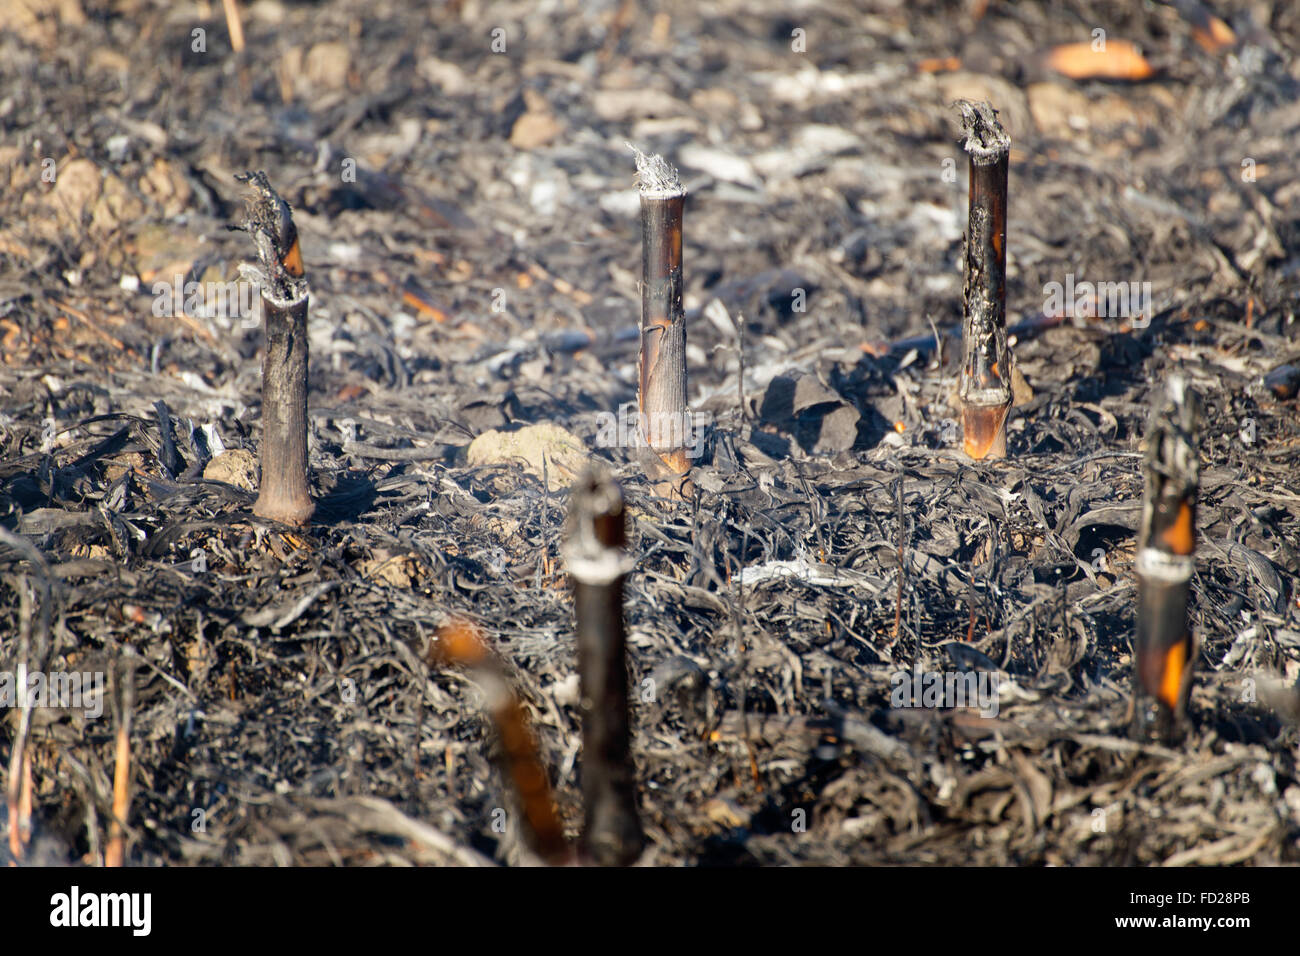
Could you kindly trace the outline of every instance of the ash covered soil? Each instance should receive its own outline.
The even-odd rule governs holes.
[[[479,621],[523,695],[570,834],[580,826],[580,739],[570,592],[559,553],[573,452],[605,462],[624,483],[637,566],[626,589],[647,864],[1264,864],[1300,861],[1295,685],[1300,666],[1300,418],[1261,378],[1300,353],[1295,314],[1300,204],[1294,145],[1300,135],[1300,11],[1285,2],[1213,3],[1236,37],[1217,43],[1192,4],[819,3],[250,3],[243,6],[244,52],[234,55],[220,4],[20,0],[0,35],[0,516],[0,670],[134,671],[128,861],[132,864],[518,863],[524,856],[479,693],[465,675],[430,662],[429,643],[451,614]],[[975,464],[961,455],[954,397],[967,177],[952,100],[989,99],[1012,136],[1007,287],[1009,323],[1042,319],[1049,282],[1150,282],[1151,322],[1079,316],[1018,336],[1013,349],[1030,390],[1011,416],[1008,460]],[[311,287],[310,433],[317,520],[298,534],[251,515],[260,424],[260,328],[218,309],[156,315],[154,283],[229,281],[252,255],[236,173],[261,168],[293,207]],[[1127,736],[1143,435],[1153,390],[1178,370],[1206,400],[1192,622],[1201,645],[1186,738],[1172,747]],[[710,420],[693,505],[655,498],[635,449],[601,446],[599,414],[635,401],[640,239],[629,142],[668,157],[688,188],[684,262],[691,406]],[[107,838],[116,719],[111,704],[100,719],[46,710],[33,727],[34,860],[93,861]],[[928,670],[990,669],[1000,677],[999,712],[891,708],[891,676],[916,664]],[[1053,47],[1092,42],[1094,29],[1140,46],[1153,75],[1129,82],[1068,78],[1050,67]],[[473,439],[538,423],[559,427],[544,474]],[[165,402],[182,461],[166,470],[157,402]],[[206,424],[228,451],[209,463],[189,434]],[[17,721],[0,723],[6,769]]]

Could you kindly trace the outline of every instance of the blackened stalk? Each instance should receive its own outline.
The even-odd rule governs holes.
[[[168,407],[161,399],[153,403],[159,422],[160,442],[161,446],[158,460],[170,478],[174,478],[184,470],[184,462],[176,447],[171,419]]]
[[[502,662],[488,647],[476,627],[467,621],[455,619],[440,629],[436,655],[444,662],[465,666],[483,695],[500,739],[500,763],[503,774],[514,788],[523,814],[523,834],[533,851],[546,862],[556,864],[569,862],[571,856],[567,840],[555,808],[548,775],[522,706],[512,688]]]
[[[1190,583],[1194,567],[1196,505],[1199,469],[1195,440],[1201,409],[1199,397],[1175,374],[1154,399],[1145,460],[1145,486],[1137,555],[1138,605],[1135,659],[1135,692],[1137,728],[1143,734],[1151,722],[1149,700],[1156,701],[1155,730],[1166,741],[1175,737],[1184,716],[1191,684],[1196,646],[1187,618]]]
[[[241,263],[241,276],[260,285],[265,327],[265,352],[263,361],[262,398],[261,481],[253,513],[271,520],[297,526],[308,525],[315,508],[307,484],[308,462],[307,454],[308,286],[304,273],[297,231],[288,205],[270,185],[264,173],[260,171],[235,177],[250,184],[256,195],[248,201],[247,219],[235,228],[248,232],[256,242],[261,268]]]
[[[642,302],[638,397],[642,435],[654,454],[649,464],[651,476],[665,492],[688,497],[692,491],[689,476],[691,464],[687,449],[687,419],[686,330],[682,299],[682,244],[683,212],[686,193],[675,170],[658,155],[648,156],[634,148],[640,197],[642,240]]]
[[[975,460],[1006,457],[1006,421],[1013,401],[1010,360],[1005,324],[1006,222],[1010,139],[989,103],[957,102],[966,136],[964,147],[969,157],[968,231],[966,235],[963,331],[963,363],[959,388],[965,452]]]
[[[584,856],[600,865],[626,866],[639,858],[645,842],[638,815],[635,770],[631,754],[631,731],[623,608],[623,580],[631,565],[625,551],[626,529],[623,496],[618,484],[605,474],[591,470],[574,486],[564,556],[574,585],[577,646],[583,728],[582,783],[585,817],[581,848]]]

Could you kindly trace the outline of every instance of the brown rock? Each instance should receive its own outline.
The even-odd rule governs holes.
[[[28,184],[39,180],[39,166],[27,160],[22,149],[16,146],[0,146],[0,185],[7,180],[9,188],[20,194]]]
[[[13,29],[27,44],[47,48],[53,47],[57,43],[59,27],[80,27],[85,25],[86,19],[79,0],[7,0],[3,26],[7,29]]]
[[[181,214],[189,206],[192,196],[192,191],[188,182],[175,166],[160,158],[155,160],[149,172],[141,178],[139,185],[141,192],[159,204],[168,218]]]
[[[522,149],[534,149],[548,144],[563,132],[565,125],[548,112],[526,112],[518,118],[512,130],[510,140],[515,147]]]
[[[145,206],[136,195],[119,176],[111,173],[105,178],[100,196],[93,208],[91,228],[104,233],[112,232],[131,222],[142,218],[145,213]]]
[[[133,255],[135,271],[143,282],[150,283],[157,281],[172,283],[177,275],[186,275],[202,251],[199,240],[193,229],[158,223],[141,227],[129,244],[129,252]]]
[[[305,70],[308,80],[314,87],[332,90],[345,88],[350,67],[350,55],[346,45],[335,40],[315,45],[307,54],[305,62]]]
[[[92,210],[101,193],[101,176],[98,167],[89,159],[75,159],[66,163],[61,170],[57,171],[54,185],[45,198],[46,204],[53,209],[65,228],[79,229],[84,216]]]
[[[1078,90],[1056,82],[1033,83],[1027,88],[1028,105],[1035,124],[1043,135],[1061,140],[1077,140],[1081,136],[1095,138],[1112,135],[1123,126],[1142,126],[1155,117],[1141,117],[1126,97],[1110,95],[1094,100]]]
[[[730,91],[721,87],[714,87],[693,92],[690,98],[690,107],[707,115],[716,116],[723,116],[734,115],[739,108],[739,99]]]
[[[131,61],[124,53],[104,47],[96,47],[90,55],[88,63],[91,72],[103,72],[119,74],[125,74],[130,71]]]
[[[220,481],[251,492],[257,491],[258,473],[258,462],[256,456],[246,449],[233,448],[210,460],[205,467],[203,474],[204,480]]]
[[[588,463],[589,455],[581,439],[557,425],[547,423],[527,426],[515,431],[488,431],[477,437],[471,444],[466,455],[471,465],[494,464],[515,464],[539,478],[545,473],[549,489],[555,491],[568,487]]]
[[[606,121],[618,122],[649,117],[663,117],[687,115],[690,111],[687,104],[662,91],[650,89],[636,90],[600,90],[593,95],[593,105],[597,114]]]

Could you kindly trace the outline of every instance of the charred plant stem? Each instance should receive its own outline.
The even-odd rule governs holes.
[[[641,211],[642,245],[642,307],[639,363],[638,404],[643,435],[657,461],[650,464],[657,473],[650,476],[666,485],[666,490],[684,497],[690,494],[690,460],[686,448],[687,420],[686,333],[682,297],[682,233],[685,192],[674,169],[658,155],[648,156],[633,148],[636,155]]]
[[[9,850],[14,861],[22,861],[29,838],[32,804],[32,759],[29,735],[32,725],[32,704],[25,696],[20,700],[16,732],[13,739],[8,772],[6,793]],[[19,620],[16,675],[16,686],[26,687],[32,642],[32,600],[26,577],[19,577]],[[45,570],[44,561],[28,541],[0,527],[0,541],[30,555],[37,568]],[[48,585],[42,594],[48,605],[49,595]]]
[[[901,609],[903,598],[906,573],[905,552],[906,518],[904,509],[903,486],[903,476],[900,474],[895,483],[896,511],[898,522],[898,535],[896,548],[898,567],[898,581],[896,597],[896,610],[891,644],[896,643],[899,638],[901,627]]]
[[[437,655],[445,662],[465,666],[482,692],[499,736],[501,748],[500,762],[503,774],[514,788],[524,817],[523,834],[535,853],[544,860],[553,864],[568,862],[571,854],[561,823],[556,813],[547,772],[541,760],[523,708],[514,692],[501,662],[485,644],[476,627],[466,621],[456,620],[443,627],[438,636]]]
[[[118,673],[120,711],[115,742],[115,753],[112,810],[104,863],[108,868],[120,868],[126,862],[125,831],[130,805],[131,748],[130,743],[132,716],[134,705],[134,666],[127,660],[121,664]]]
[[[306,526],[315,510],[307,485],[307,457],[308,285],[304,274],[297,232],[288,206],[270,185],[261,171],[235,177],[251,184],[256,196],[248,202],[248,218],[236,228],[250,233],[257,245],[261,267],[240,266],[245,279],[257,282],[261,288],[266,340],[263,367],[261,478],[254,514],[289,525]]]
[[[307,342],[306,333],[307,303],[305,299],[282,311],[268,306],[266,310],[266,349],[263,367],[263,431],[261,451],[261,482],[253,513],[291,525],[307,525],[315,511],[307,485]]]
[[[165,402],[158,400],[154,404],[159,423],[160,442],[161,446],[159,456],[160,462],[170,477],[174,478],[184,470],[184,462],[180,455],[175,443],[174,434],[169,410]]]
[[[637,807],[635,770],[631,754],[631,731],[623,608],[623,579],[630,565],[625,553],[626,531],[622,492],[610,477],[593,472],[574,485],[565,557],[574,584],[576,628],[583,726],[582,783],[585,813],[581,848],[584,856],[601,865],[626,865],[635,861],[645,845]]]
[[[1199,399],[1180,376],[1172,376],[1154,401],[1145,462],[1145,487],[1136,561],[1138,584],[1138,606],[1135,651],[1135,691],[1137,730],[1143,734],[1152,720],[1146,703],[1155,700],[1155,732],[1167,741],[1176,737],[1185,712],[1190,690],[1196,646],[1187,618],[1190,583],[1194,567],[1196,502],[1199,474],[1195,437],[1201,411]]]
[[[31,793],[31,761],[26,740],[21,738],[16,741],[10,762],[6,797],[8,819],[7,826],[9,852],[14,861],[22,861],[29,836]]]
[[[969,160],[968,232],[966,237],[963,330],[963,363],[959,388],[965,452],[975,460],[1006,457],[1006,422],[1013,400],[1010,359],[1005,324],[1006,218],[1010,139],[988,103],[958,102]]]

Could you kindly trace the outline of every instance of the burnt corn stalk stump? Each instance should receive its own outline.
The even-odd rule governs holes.
[[[1007,192],[1010,140],[989,103],[957,102],[966,139],[963,145],[969,157],[968,228],[965,245],[963,336],[963,358],[959,389],[964,450],[973,459],[1006,458],[1006,421],[1013,402],[1011,357],[1007,343],[1005,297]]]
[[[675,170],[658,155],[647,155],[629,144],[635,154],[641,213],[642,259],[640,346],[638,373],[638,409],[642,435],[652,452],[648,467],[659,491],[671,496],[689,497],[693,491],[689,476],[691,465],[687,449],[687,401],[686,334],[683,305],[682,236],[685,191]]]
[[[564,555],[573,582],[583,731],[582,786],[584,801],[584,831],[579,847],[584,857],[600,865],[627,865],[639,858],[645,842],[638,814],[635,770],[631,754],[631,728],[623,607],[623,581],[632,564],[625,551],[626,529],[623,495],[617,483],[605,474],[592,470],[574,485]]]
[[[542,861],[555,865],[571,862],[571,852],[555,807],[548,774],[523,707],[513,689],[503,662],[488,647],[477,627],[465,620],[453,619],[440,629],[433,655],[439,661],[464,667],[482,694],[499,738],[500,748],[497,760],[503,776],[514,789],[523,817],[521,831],[530,848]]]
[[[1147,438],[1143,505],[1135,565],[1139,587],[1135,651],[1135,730],[1144,737],[1150,729],[1167,742],[1177,737],[1184,717],[1191,685],[1196,644],[1188,623],[1188,606],[1196,540],[1195,523],[1199,468],[1195,436],[1202,413],[1199,396],[1176,374],[1156,393]]]
[[[109,835],[104,854],[104,866],[110,868],[120,868],[126,864],[126,823],[128,819],[131,797],[131,738],[134,703],[135,667],[128,658],[115,667],[113,678],[119,710],[115,743],[115,758]]]
[[[253,509],[258,516],[289,525],[306,526],[316,509],[308,488],[307,401],[308,344],[307,331],[309,288],[304,272],[297,231],[288,205],[270,185],[264,172],[259,171],[235,176],[250,185],[255,195],[247,201],[247,219],[233,228],[250,233],[256,244],[261,267],[241,263],[240,272],[245,281],[257,282],[261,290],[265,330],[265,350],[262,375],[262,401],[261,474],[258,497]]]

